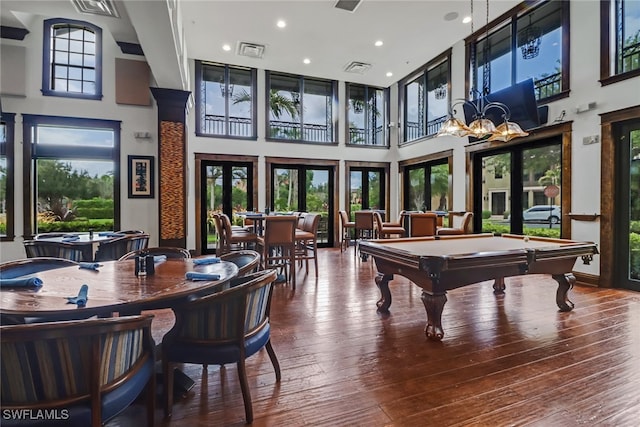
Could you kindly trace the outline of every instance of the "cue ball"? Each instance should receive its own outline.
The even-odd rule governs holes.
[[[529,241],[529,237],[527,236],[524,237],[524,242],[528,242]]]

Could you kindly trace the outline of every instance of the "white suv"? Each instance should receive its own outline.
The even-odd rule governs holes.
[[[535,205],[524,211],[523,212],[523,222],[549,222],[553,224],[559,223],[561,218],[561,214],[560,207],[556,205]]]

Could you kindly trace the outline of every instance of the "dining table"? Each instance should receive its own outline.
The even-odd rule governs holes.
[[[114,240],[126,236],[122,233],[110,232],[90,232],[88,233],[45,233],[36,235],[35,240],[51,242],[76,246],[81,249],[84,255],[83,257],[83,261],[90,261],[94,259],[100,244]]]
[[[24,323],[27,318],[36,318],[42,320],[63,320],[87,318],[93,316],[107,317],[115,313],[122,315],[138,314],[143,310],[168,308],[214,292],[238,275],[238,267],[233,263],[216,259],[214,263],[197,264],[201,258],[183,259],[168,258],[154,263],[154,273],[143,276],[136,275],[135,259],[101,262],[96,269],[83,268],[87,263],[35,273],[25,277],[37,277],[43,284],[38,287],[0,287],[0,314],[4,322]],[[67,298],[77,296],[83,285],[87,285],[87,299],[85,305],[70,303]],[[206,274],[204,280],[192,280],[186,277],[193,272]]]

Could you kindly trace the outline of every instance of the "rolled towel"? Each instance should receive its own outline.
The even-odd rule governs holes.
[[[186,278],[190,280],[197,281],[213,281],[220,280],[220,275],[218,274],[208,273],[192,272],[192,271],[186,273]]]
[[[221,261],[220,258],[214,257],[207,257],[203,258],[199,258],[193,259],[193,264],[196,265],[203,265],[219,263]]]
[[[102,266],[102,265],[96,262],[80,262],[79,264],[79,268],[95,270],[99,270],[97,269]]]
[[[88,299],[88,285],[84,284],[83,284],[80,289],[78,295],[75,297],[66,297],[69,303],[77,304],[80,308],[81,307],[85,306]]]
[[[79,240],[79,236],[76,235],[72,236],[64,237],[62,240],[62,242],[70,242],[74,241]]]
[[[161,262],[166,260],[167,258],[167,256],[165,255],[155,255],[153,256],[154,262]]]
[[[36,277],[20,277],[16,278],[7,279],[9,278],[0,279],[0,287],[41,287],[43,283],[42,280]]]

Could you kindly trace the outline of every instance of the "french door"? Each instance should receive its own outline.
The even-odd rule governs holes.
[[[620,243],[615,245],[616,254],[614,258],[616,263],[614,270],[621,287],[640,291],[640,119],[629,122],[624,122],[617,126],[614,135],[618,146],[616,150],[617,156],[616,162],[617,184],[615,206],[615,231],[616,240]]]
[[[335,170],[333,166],[294,165],[272,163],[271,168],[271,176],[270,209],[276,212],[286,213],[293,212],[305,212],[321,214],[321,218],[318,228],[318,247],[333,247],[334,201],[334,178]]]
[[[211,161],[203,160],[201,166],[201,216],[203,223],[201,227],[202,231],[202,248],[204,253],[213,253],[217,247],[218,239],[213,220],[211,215],[215,213],[224,213],[229,216],[233,223],[241,223],[242,217],[235,215],[239,212],[253,211],[253,164],[249,162]]]
[[[385,190],[386,178],[384,168],[355,167],[351,167],[349,174],[349,212],[353,221],[355,217],[354,212],[360,210],[386,210],[385,202],[386,188]]]
[[[449,168],[448,157],[434,161],[407,166],[404,175],[404,204],[403,209],[411,211],[429,211],[433,210],[448,211],[450,207],[449,194],[449,176],[450,172]]]

